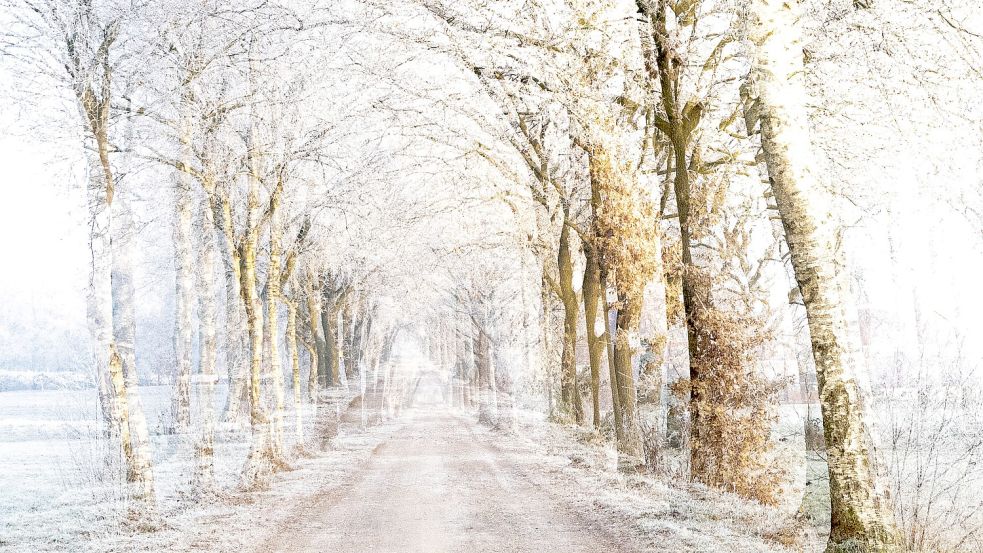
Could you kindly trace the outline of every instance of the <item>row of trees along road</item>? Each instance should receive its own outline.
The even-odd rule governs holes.
[[[902,548],[870,428],[856,340],[848,319],[849,285],[838,245],[841,231],[811,137],[809,66],[799,1],[579,0],[492,3],[475,1],[229,2],[222,0],[120,3],[95,0],[2,0],[10,18],[3,53],[74,106],[66,113],[86,162],[90,262],[88,313],[100,401],[108,433],[120,445],[133,496],[150,508],[155,502],[149,435],[139,400],[135,345],[133,254],[142,189],[167,184],[172,194],[174,365],[172,430],[193,440],[200,489],[212,487],[214,436],[219,423],[250,425],[252,446],[241,477],[248,486],[262,482],[286,463],[285,432],[304,442],[302,422],[285,429],[285,411],[319,401],[319,390],[390,377],[385,362],[400,331],[424,335],[430,356],[455,375],[455,402],[477,405],[479,421],[511,428],[521,381],[543,395],[553,418],[601,429],[608,404],[621,470],[662,469],[668,449],[685,444],[692,479],[768,503],[777,502],[782,468],[769,461],[775,397],[782,385],[761,371],[761,357],[772,350],[781,309],[768,299],[778,274],[792,278],[808,321],[828,461],[832,514],[828,551],[894,551]],[[684,377],[669,383],[668,366],[679,366],[669,345],[673,328],[685,329]],[[218,366],[226,366],[229,392],[221,415],[212,409]],[[192,423],[194,373],[203,375],[201,424]],[[586,370],[578,370],[578,346],[586,346]]]

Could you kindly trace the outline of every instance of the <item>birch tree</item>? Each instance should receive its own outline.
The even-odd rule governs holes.
[[[13,18],[13,33],[20,33],[19,45],[12,50],[13,55],[51,78],[70,94],[75,104],[87,171],[86,193],[88,213],[90,268],[88,282],[87,315],[93,347],[93,366],[100,393],[100,407],[108,424],[113,444],[121,447],[123,463],[122,471],[130,493],[145,508],[153,508],[155,499],[154,478],[145,422],[135,388],[138,381],[133,352],[133,286],[127,242],[132,239],[132,228],[125,204],[116,201],[120,183],[114,154],[117,149],[114,142],[121,139],[117,109],[120,87],[133,68],[126,64],[125,51],[133,46],[130,33],[137,24],[139,14],[85,2],[48,0],[35,2],[5,2]],[[119,249],[114,249],[113,242],[118,239],[125,244]]]
[[[878,455],[869,420],[867,397],[854,334],[844,314],[849,292],[837,249],[836,232],[837,222],[815,172],[806,107],[807,92],[803,82],[803,59],[798,2],[752,1],[750,5],[749,37],[753,48],[753,67],[747,91],[749,121],[760,124],[761,144],[772,190],[783,225],[794,272],[805,305],[817,374],[830,480],[832,515],[828,552],[853,551],[900,551],[890,498],[881,480]]]

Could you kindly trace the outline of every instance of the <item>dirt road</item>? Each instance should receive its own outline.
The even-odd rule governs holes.
[[[446,409],[407,412],[405,426],[375,450],[370,460],[346,486],[318,496],[302,506],[295,506],[288,526],[270,531],[271,538],[257,549],[258,553],[289,552],[469,553],[561,551],[565,553],[632,552],[616,535],[597,529],[550,494],[528,482],[513,465],[476,433],[470,418]]]

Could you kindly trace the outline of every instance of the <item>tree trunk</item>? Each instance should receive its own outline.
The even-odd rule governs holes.
[[[542,351],[542,363],[544,392],[547,400],[547,415],[551,418],[556,417],[555,398],[555,376],[551,348],[551,335],[552,317],[551,300],[553,296],[546,278],[545,267],[540,288],[540,306],[542,310],[540,325],[540,347]]]
[[[591,205],[593,241],[590,262],[593,262],[593,267],[589,266],[587,270],[591,275],[596,274],[598,283],[596,295],[602,306],[601,315],[603,319],[604,332],[597,344],[606,350],[606,354],[609,371],[609,381],[612,397],[612,410],[617,443],[626,444],[625,428],[623,417],[621,396],[618,385],[618,377],[615,363],[614,344],[611,336],[607,293],[609,288],[608,270],[601,261],[600,256],[602,252],[598,248],[603,244],[601,231],[598,225],[598,215],[602,207],[602,201],[601,188],[605,185],[600,181],[601,175],[591,173]]]
[[[622,422],[622,434],[619,440],[619,467],[631,470],[645,462],[637,410],[633,362],[636,352],[645,289],[653,275],[661,269],[661,242],[653,208],[630,165],[620,162],[606,146],[598,144],[590,151],[589,166],[592,188],[592,199],[600,207],[595,213],[595,234],[599,250],[599,267],[604,282],[613,277],[618,301],[614,309],[614,322],[608,325],[615,330],[612,388],[617,390]]]
[[[260,183],[257,171],[254,167],[250,167],[246,232],[242,241],[240,258],[241,264],[241,285],[242,301],[245,308],[250,349],[249,378],[249,392],[250,422],[252,437],[251,449],[243,473],[244,482],[248,485],[254,485],[264,480],[272,473],[274,456],[270,437],[269,418],[262,401],[263,327],[263,309],[257,288],[257,270],[256,263],[260,229]]]
[[[204,491],[210,491],[214,485],[214,432],[216,419],[214,405],[214,392],[216,379],[217,335],[216,321],[217,317],[216,300],[219,291],[215,276],[216,230],[211,209],[204,205],[201,210],[201,222],[199,226],[200,244],[199,242],[200,262],[198,273],[200,336],[199,372],[203,380],[200,385],[201,395],[201,433],[195,449],[197,464],[195,480],[195,487]]]
[[[282,363],[279,351],[279,325],[278,308],[280,299],[281,258],[280,231],[277,221],[278,217],[276,212],[279,206],[275,194],[270,203],[272,218],[269,227],[269,261],[267,271],[267,281],[266,334],[268,341],[271,381],[274,402],[273,407],[271,433],[271,444],[274,455],[278,458],[283,456],[284,411],[285,397]]]
[[[136,333],[135,310],[135,286],[133,276],[132,250],[135,238],[135,231],[129,206],[122,200],[112,208],[118,212],[114,217],[114,225],[118,229],[115,233],[112,284],[114,338],[122,366],[125,399],[120,408],[120,424],[128,424],[130,449],[129,464],[130,482],[136,484],[136,496],[153,499],[155,495],[151,448],[149,433],[138,389],[139,381],[136,365],[135,344]]]
[[[320,291],[315,285],[315,277],[309,273],[306,280],[307,314],[314,348],[312,352],[311,369],[309,373],[308,390],[309,399],[313,403],[317,402],[319,385],[325,379],[327,357],[325,341],[321,330],[322,308],[320,300]]]
[[[709,456],[700,448],[713,445],[704,443],[697,437],[702,433],[700,407],[704,401],[700,396],[712,361],[706,358],[705,348],[700,345],[705,340],[712,340],[700,326],[701,317],[697,311],[707,308],[710,300],[709,280],[693,262],[691,239],[694,233],[691,227],[694,206],[690,202],[691,187],[687,157],[693,133],[700,121],[702,113],[702,103],[683,104],[678,95],[680,88],[680,71],[678,57],[675,47],[668,39],[670,33],[667,19],[668,3],[663,0],[657,2],[641,4],[648,19],[648,29],[641,39],[648,44],[646,66],[650,79],[658,83],[662,112],[656,126],[668,139],[671,146],[674,171],[674,193],[676,200],[681,242],[683,298],[688,340],[690,393],[689,405],[690,415],[690,450],[692,476],[703,481],[703,460]]]
[[[595,429],[599,429],[601,425],[600,412],[600,375],[602,355],[605,346],[596,332],[598,306],[600,299],[600,275],[596,255],[591,245],[585,245],[584,249],[586,264],[583,279],[582,292],[584,304],[586,339],[588,348],[591,378],[592,422]]]
[[[355,300],[346,301],[341,313],[342,316],[341,333],[343,345],[342,350],[342,354],[344,362],[344,370],[347,382],[355,379],[355,352],[356,314]]]
[[[614,357],[618,391],[621,404],[622,420],[625,429],[621,451],[624,457],[618,462],[625,470],[641,464],[644,460],[639,421],[637,415],[637,407],[636,390],[633,372],[633,362],[636,352],[633,343],[641,317],[641,303],[623,293],[619,293],[618,297],[622,307],[617,312]]]
[[[753,0],[749,35],[755,47],[750,94],[756,105],[749,106],[750,121],[756,111],[760,114],[762,146],[772,188],[788,244],[793,270],[805,304],[815,362],[828,458],[831,499],[831,531],[827,552],[863,551],[868,552],[901,551],[900,538],[893,516],[890,497],[881,480],[875,444],[867,418],[864,386],[854,336],[845,317],[848,288],[843,270],[838,267],[836,223],[830,202],[816,176],[809,131],[798,2],[794,0]]]
[[[114,258],[112,239],[114,232],[113,215],[114,177],[109,161],[109,146],[105,126],[108,122],[108,106],[94,115],[82,100],[83,108],[90,116],[90,121],[102,121],[92,130],[96,154],[89,158],[90,167],[88,189],[91,264],[87,310],[90,330],[94,341],[94,362],[99,380],[104,383],[105,395],[102,402],[103,409],[107,410],[111,437],[119,440],[130,494],[146,507],[152,506],[155,498],[153,476],[149,453],[144,445],[134,448],[131,430],[131,414],[124,366],[115,339],[113,278]],[[132,330],[132,326],[124,323],[121,330]],[[133,304],[131,300],[126,307],[129,311]],[[126,288],[132,291],[132,280]],[[130,372],[135,378],[135,370]]]
[[[286,343],[291,364],[292,384],[293,397],[295,416],[295,435],[297,444],[303,444],[302,392],[301,389],[302,386],[299,353],[297,345],[297,306],[294,300],[287,301],[288,315],[286,333]]]
[[[557,261],[558,260],[560,297],[564,310],[563,338],[561,360],[561,401],[563,409],[580,425],[583,421],[583,406],[578,383],[575,351],[576,351],[579,311],[579,304],[576,293],[573,287],[573,266],[572,253],[570,245],[570,227],[564,223],[561,229]]]
[[[477,329],[477,335],[474,341],[474,352],[477,372],[478,390],[478,421],[483,424],[490,425],[495,425],[494,397],[491,372],[490,339],[483,329]]]
[[[340,367],[340,357],[341,353],[339,342],[338,315],[342,298],[336,296],[326,297],[321,313],[321,320],[325,337],[326,373],[327,380],[326,385],[331,386],[341,386]]]
[[[183,173],[178,173],[175,189],[175,214],[173,234],[175,253],[175,312],[174,345],[175,361],[174,386],[172,402],[172,413],[175,431],[183,435],[190,430],[191,418],[190,384],[192,363],[193,311],[193,281],[192,226],[192,191],[189,177]]]
[[[230,200],[227,196],[217,197],[211,191],[212,203],[212,213],[220,238],[219,242],[225,269],[225,354],[228,377],[228,393],[224,416],[226,421],[236,424],[240,421],[240,417],[249,403],[248,399],[249,389],[247,382],[248,362],[242,356],[248,349],[247,323],[242,300],[241,279],[241,252],[237,246],[234,230]],[[215,186],[209,186],[213,191]]]

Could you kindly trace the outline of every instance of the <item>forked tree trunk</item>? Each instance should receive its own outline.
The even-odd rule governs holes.
[[[154,503],[153,475],[148,451],[140,446],[134,451],[131,436],[131,408],[138,409],[138,405],[129,405],[126,376],[115,338],[113,277],[114,259],[113,245],[114,234],[113,205],[116,183],[110,160],[110,136],[113,65],[110,55],[115,52],[113,45],[118,36],[119,26],[99,20],[99,14],[91,5],[83,4],[63,21],[68,27],[59,30],[65,40],[66,70],[85,130],[85,147],[89,172],[86,193],[88,212],[90,269],[87,303],[87,320],[93,343],[93,362],[111,444],[117,436],[122,446],[125,473],[131,495],[140,501],[142,507],[152,507]],[[52,14],[53,6],[37,8],[42,17],[54,16],[52,20],[62,20],[61,15]],[[91,68],[96,74],[87,73]]]
[[[871,552],[901,551],[900,538],[893,516],[891,500],[879,473],[879,461],[867,416],[866,392],[855,337],[845,317],[848,289],[844,272],[838,267],[836,231],[837,227],[830,200],[817,178],[809,132],[798,0],[752,0],[749,36],[755,48],[750,91],[749,122],[759,113],[762,145],[772,189],[788,243],[793,269],[806,309],[817,374],[828,459],[831,499],[831,532],[827,548],[828,553],[852,551]]]

